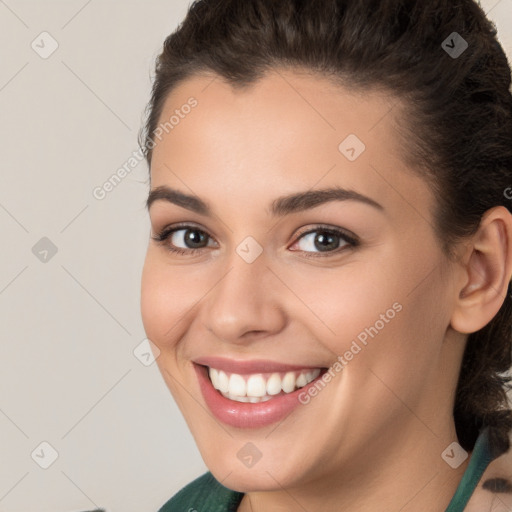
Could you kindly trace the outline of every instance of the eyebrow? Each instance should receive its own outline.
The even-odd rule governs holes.
[[[503,493],[512,494],[512,483],[508,479],[497,477],[499,478],[494,478],[486,480],[481,487],[484,489],[494,493]]]
[[[380,211],[384,211],[384,207],[374,200],[353,190],[346,189],[339,187],[333,187],[329,188],[310,190],[280,197],[271,202],[270,209],[270,213],[273,217],[282,216],[307,210],[331,201],[339,201],[354,200],[371,206]],[[189,195],[167,186],[160,186],[150,191],[146,204],[148,210],[155,201],[163,200],[204,216],[213,216],[212,209],[208,203],[195,195]]]

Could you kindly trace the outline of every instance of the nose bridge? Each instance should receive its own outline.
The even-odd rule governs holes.
[[[203,322],[207,328],[219,337],[225,340],[234,342],[240,339],[248,331],[274,331],[280,328],[284,320],[282,310],[276,302],[276,296],[272,291],[273,287],[271,282],[274,278],[269,267],[263,251],[256,255],[254,243],[250,239],[240,243],[230,256],[225,259],[225,269],[209,295]]]

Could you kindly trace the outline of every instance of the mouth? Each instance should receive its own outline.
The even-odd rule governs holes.
[[[292,393],[312,382],[321,374],[322,368],[309,369],[300,371],[248,374],[229,373],[219,369],[211,367],[207,367],[210,381],[213,387],[221,393],[224,397],[234,401],[256,403],[267,401],[280,395]]]
[[[197,375],[202,394],[207,406],[216,418],[229,425],[240,428],[257,428],[272,424],[283,419],[301,404],[298,396],[316,383],[329,368],[323,367],[315,367],[283,364],[264,361],[236,361],[220,358],[197,359],[192,363]]]

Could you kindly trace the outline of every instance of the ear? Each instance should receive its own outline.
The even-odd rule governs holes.
[[[506,297],[508,288],[512,275],[512,215],[503,205],[488,210],[483,216],[478,231],[472,236],[462,260],[461,275],[461,285],[455,290],[458,294],[451,318],[451,326],[457,331],[463,333],[470,333],[478,331],[490,322],[500,309]]]

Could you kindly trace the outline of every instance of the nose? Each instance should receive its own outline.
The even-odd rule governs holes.
[[[234,252],[227,265],[226,269],[215,286],[205,298],[201,312],[201,319],[204,326],[218,338],[227,342],[241,344],[246,343],[251,339],[269,336],[278,333],[286,324],[285,310],[281,301],[285,294],[282,284],[269,266],[263,253],[253,263],[248,263]]]

